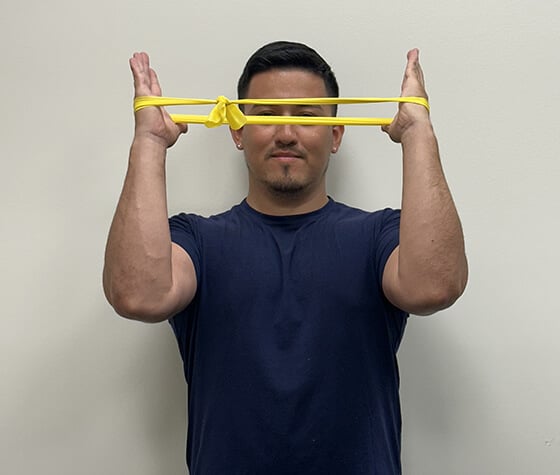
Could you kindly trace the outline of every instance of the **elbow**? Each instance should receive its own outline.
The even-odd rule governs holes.
[[[449,289],[443,289],[424,296],[410,313],[421,316],[428,316],[452,306],[463,293],[451,288]]]
[[[115,311],[119,316],[129,319],[149,323],[157,323],[166,320],[168,316],[159,312],[155,308],[151,307],[144,302],[143,299],[134,298],[129,296],[113,295],[108,300]]]
[[[395,281],[388,280],[388,298],[395,306],[411,314],[422,316],[430,315],[450,307],[459,299],[464,292],[468,281],[468,264],[465,256],[454,265],[444,268],[430,269],[430,266],[425,266],[424,271],[420,272],[407,271],[398,273],[398,277]]]
[[[150,312],[137,300],[132,298],[121,296],[113,296],[107,299],[117,314],[122,317],[132,320],[148,323],[156,323],[165,319],[163,318],[159,318]]]
[[[108,279],[104,277],[103,287],[106,298],[109,303],[118,315],[128,319],[149,323],[157,323],[165,320],[169,317],[155,306],[151,304],[142,296],[140,292],[136,292],[121,288],[118,286],[110,285]]]
[[[430,289],[426,289],[422,292],[422,296],[418,300],[418,305],[410,313],[421,316],[427,316],[450,307],[459,299],[464,292],[467,284],[467,274],[465,271],[464,275],[458,276],[454,278],[439,282]]]

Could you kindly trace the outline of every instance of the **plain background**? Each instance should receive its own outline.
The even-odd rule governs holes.
[[[103,298],[101,276],[106,236],[123,181],[132,133],[132,82],[127,60],[134,51],[148,50],[167,95],[198,98],[235,97],[235,85],[245,61],[256,48],[269,41],[286,39],[310,43],[334,66],[344,96],[398,96],[407,50],[419,46],[446,173],[462,218],[471,270],[468,290],[453,308],[429,318],[411,318],[400,352],[403,414],[403,462],[405,474],[532,474],[560,474],[560,306],[558,302],[560,138],[558,112],[560,101],[560,3],[555,0],[392,1],[348,0],[344,2],[308,1],[112,1],[80,2],[65,0],[16,2],[3,0],[0,22],[1,140],[1,197],[0,470],[6,474],[185,474],[185,387],[176,344],[167,324],[147,325],[118,318]],[[169,213],[186,210],[208,215],[230,207],[245,197],[246,173],[241,154],[233,148],[227,128],[212,130],[195,125],[168,154]],[[400,205],[400,149],[376,128],[348,127],[342,148],[331,162],[328,192],[336,199],[368,210]],[[394,105],[350,109],[346,115],[393,116]]]

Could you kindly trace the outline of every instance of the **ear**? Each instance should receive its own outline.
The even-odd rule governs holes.
[[[235,130],[230,127],[230,133],[232,137],[233,141],[235,145],[238,150],[242,150],[243,148],[242,135],[243,127],[237,130]]]
[[[336,126],[333,126],[332,129],[332,153],[336,153],[340,147],[345,130],[344,126],[340,125]]]

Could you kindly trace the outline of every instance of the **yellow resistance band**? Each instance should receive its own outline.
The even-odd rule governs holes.
[[[170,114],[172,120],[177,123],[188,123],[203,124],[207,127],[215,127],[228,124],[234,131],[246,125],[274,125],[281,124],[304,125],[369,125],[378,126],[389,125],[393,120],[389,118],[325,117],[244,115],[237,105],[241,104],[262,105],[323,105],[346,104],[381,103],[394,102],[419,104],[429,109],[428,100],[422,97],[366,98],[305,98],[283,99],[254,99],[230,100],[223,96],[219,96],[217,100],[163,97],[157,96],[141,96],[134,99],[134,107],[135,111],[151,106],[206,105],[215,105],[209,115],[198,115]]]

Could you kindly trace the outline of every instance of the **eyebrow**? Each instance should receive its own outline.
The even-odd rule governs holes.
[[[292,106],[298,108],[321,110],[325,106],[318,104],[307,104],[304,103],[300,104],[246,104],[254,108],[277,108],[285,106]]]
[[[311,112],[317,115],[323,115],[329,117],[335,115],[333,109],[332,110],[333,105],[310,104],[272,104],[268,105],[264,104],[258,104],[250,105],[245,105],[245,113],[250,116],[257,116],[263,113],[263,111],[270,111],[278,117],[282,116],[279,112],[283,107],[287,107],[288,114],[283,115],[290,115],[297,116],[306,111]]]

